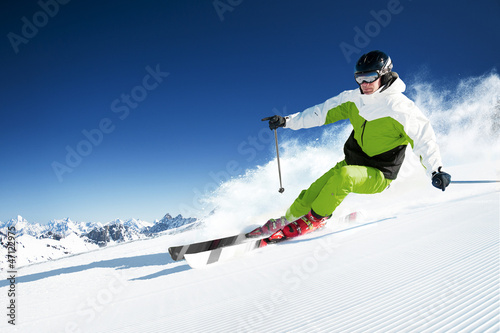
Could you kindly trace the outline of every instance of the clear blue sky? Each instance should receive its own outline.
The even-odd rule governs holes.
[[[21,215],[31,222],[47,223],[50,219],[70,218],[79,221],[109,221],[116,218],[137,218],[152,221],[168,212],[176,216],[184,206],[192,206],[199,196],[229,175],[236,176],[275,157],[273,143],[263,136],[261,118],[279,112],[293,113],[323,101],[347,89],[357,88],[352,75],[355,60],[363,53],[375,49],[385,50],[392,58],[396,70],[404,80],[425,70],[429,79],[442,84],[457,83],[461,78],[479,75],[499,67],[500,41],[500,5],[498,1],[313,1],[221,0],[130,1],[58,0],[24,1],[6,0],[1,3],[1,46],[0,222]]]

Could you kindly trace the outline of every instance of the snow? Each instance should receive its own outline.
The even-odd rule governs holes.
[[[256,250],[238,259],[193,270],[184,261],[172,262],[167,250],[170,246],[222,236],[250,229],[271,216],[278,216],[302,189],[337,159],[346,129],[323,131],[320,140],[303,144],[291,140],[283,142],[282,167],[286,190],[284,194],[278,194],[276,159],[226,183],[205,199],[206,206],[217,210],[197,229],[93,249],[80,254],[18,268],[16,287],[16,326],[9,325],[5,313],[0,323],[1,332],[359,332],[498,332],[500,328],[500,227],[500,184],[451,184],[445,192],[434,189],[418,161],[410,151],[399,178],[383,193],[376,195],[350,195],[335,213],[337,217],[356,210],[361,217],[355,221],[343,221],[301,238]],[[439,123],[438,140],[446,143],[442,148],[445,170],[456,180],[499,179],[499,133],[484,137],[485,130],[475,122],[499,111],[491,102],[500,90],[498,75],[492,74],[484,80],[471,82],[471,96],[482,94],[478,102],[471,98],[435,105],[436,98],[427,92],[417,92],[417,98],[433,119],[442,118],[437,106],[446,104],[445,113],[464,116],[448,124]],[[4,268],[0,288],[2,306],[7,313],[9,282]],[[477,117],[469,117],[458,109],[476,110]],[[317,156],[316,163],[294,163],[312,156]],[[473,149],[475,160],[467,159],[467,149]]]
[[[19,331],[24,332],[252,332],[312,332],[316,331],[343,332],[411,332],[459,331],[460,326],[466,331],[493,332],[499,329],[499,284],[499,191],[490,189],[484,193],[429,206],[388,217],[349,231],[326,230],[307,237],[258,250],[240,259],[196,270],[190,269],[184,261],[173,263],[166,251],[168,247],[182,241],[184,235],[164,236],[101,249],[76,256],[21,268],[18,281]],[[1,282],[0,293],[6,295],[6,280]],[[0,327],[8,327],[4,319]]]
[[[71,234],[65,238],[64,238],[59,241],[52,239],[44,239],[43,242],[30,235],[25,234],[16,238],[19,244],[17,250],[18,259],[16,259],[18,265],[23,266],[33,262],[44,261],[48,259],[55,259],[63,257],[69,254],[76,254],[99,248],[97,245],[88,243],[78,236],[74,234]]]

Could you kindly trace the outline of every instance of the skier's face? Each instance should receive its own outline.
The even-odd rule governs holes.
[[[360,86],[363,92],[363,94],[368,95],[372,94],[380,88],[380,78],[371,83],[363,82]]]

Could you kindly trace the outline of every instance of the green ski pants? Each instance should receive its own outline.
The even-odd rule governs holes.
[[[385,178],[382,172],[376,168],[356,165],[347,165],[346,161],[341,161],[335,166],[314,182],[307,190],[303,190],[298,197],[286,212],[286,217],[288,221],[293,221],[308,213],[311,209],[317,214],[323,216],[330,216],[333,212],[347,196],[349,193],[370,194],[380,193],[388,187],[391,182],[391,180]]]

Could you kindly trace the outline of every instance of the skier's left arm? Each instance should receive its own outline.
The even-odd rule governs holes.
[[[442,161],[439,146],[438,146],[435,133],[428,119],[414,103],[410,101],[407,101],[410,103],[405,106],[411,111],[406,113],[403,122],[404,129],[406,133],[407,138],[411,145],[415,154],[420,157],[421,162],[426,169],[427,174],[432,177],[432,185],[444,191],[451,181],[451,176],[442,170]]]

